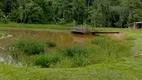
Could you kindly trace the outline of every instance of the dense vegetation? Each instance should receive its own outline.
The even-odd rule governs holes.
[[[37,39],[33,40],[22,40],[18,42],[14,45],[14,48],[17,50],[19,50],[27,54],[39,54],[44,52],[44,43],[42,42],[39,41],[41,40],[35,40]]]
[[[129,41],[133,41],[135,39],[134,47],[128,48],[132,50],[132,53],[137,53],[133,55],[138,55],[136,56],[126,57],[114,60],[111,59],[110,61],[106,61],[99,63],[90,65],[90,66],[74,68],[45,68],[33,67],[17,66],[7,65],[0,63],[0,80],[34,80],[32,79],[37,80],[74,80],[141,80],[142,78],[142,67],[141,69],[142,63],[142,56],[137,54],[140,54],[142,51],[141,43],[142,39],[142,31],[140,30],[122,29],[116,29],[108,28],[102,29],[104,28],[98,29],[98,28],[95,30],[102,31],[120,31],[125,33],[128,38],[124,37]],[[115,44],[110,38],[104,37],[99,37],[99,38],[91,40],[91,44],[95,46],[104,45],[105,45],[98,40],[101,40],[106,42],[110,42],[108,41],[109,39],[111,43],[112,41],[112,45],[120,44],[123,45],[125,44],[118,43],[123,41],[122,40],[118,41],[117,40]],[[51,57],[46,60],[51,60],[55,57]],[[114,45],[112,48],[116,50]],[[43,57],[43,55],[41,55],[41,59]],[[52,64],[50,67],[54,67]],[[54,56],[52,55],[48,55],[49,58],[49,56]],[[127,43],[124,41],[124,42],[126,45]],[[111,48],[110,45],[109,44],[109,48]],[[76,50],[74,52],[78,51],[80,50]],[[100,50],[100,52],[104,52],[102,51]],[[65,53],[68,51],[64,51]],[[122,49],[123,50],[119,52],[121,52],[124,50]],[[124,51],[126,49],[125,47]],[[108,50],[107,50],[108,52],[110,51]],[[103,54],[104,53],[100,54],[103,55]],[[21,59],[23,57],[22,55]],[[44,56],[45,57],[47,57],[48,56]],[[113,50],[112,53],[114,52]],[[66,48],[65,50],[67,50]],[[98,42],[95,42],[96,41]],[[56,53],[55,54],[56,56]],[[39,57],[38,58],[39,60]]]
[[[36,39],[36,38],[34,39],[20,40],[16,42],[15,42],[13,46],[10,46],[10,53],[13,57],[13,58],[18,60],[18,63],[20,60],[22,64],[27,60],[24,60],[24,62],[23,61],[24,58],[21,58],[24,54],[28,56],[33,56],[28,58],[31,58],[27,63],[26,65],[35,65],[43,67],[51,68],[55,67],[62,68],[83,67],[88,65],[100,63],[119,59],[123,57],[127,57],[130,56],[130,49],[131,45],[130,40],[134,39],[133,38],[129,38],[117,40],[113,39],[110,37],[103,36],[99,36],[85,42],[85,43],[80,44],[64,45],[65,46],[56,45],[56,42],[51,40],[45,40],[47,41]],[[28,64],[30,62],[32,63]],[[127,41],[128,40],[130,41]],[[87,46],[88,45],[90,46]],[[34,61],[31,61],[32,60]]]
[[[141,0],[97,0],[0,0],[0,22],[8,23],[9,22],[28,23],[33,23],[38,24],[36,23],[45,24],[50,24],[48,23],[57,24],[64,24],[73,22],[77,24],[90,24],[97,27],[101,26],[104,27],[126,27],[131,25],[131,23],[142,20],[142,4]]]

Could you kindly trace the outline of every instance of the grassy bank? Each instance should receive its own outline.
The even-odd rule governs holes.
[[[90,66],[75,68],[52,68],[46,69],[48,68],[30,67],[17,67],[9,65],[5,65],[1,63],[0,64],[0,80],[141,80],[142,78],[142,67],[141,69],[142,63],[142,57],[140,56],[134,57],[139,54],[142,52],[142,43],[141,45],[142,37],[142,31],[140,30],[123,29],[105,28],[97,28],[94,30],[99,31],[119,31],[123,33],[127,36],[135,39],[134,44],[133,42],[134,46],[131,49],[131,53],[132,53],[135,55],[133,56],[125,58],[126,57],[111,61],[108,62],[108,61],[91,65]],[[33,27],[31,28],[35,28],[37,27]],[[55,28],[57,29],[56,26]]]
[[[28,38],[16,41],[17,42],[13,43],[13,46],[9,46],[10,49],[9,52],[16,61],[21,61],[21,63],[26,62],[31,62],[26,60],[27,57],[33,56],[33,60],[32,63],[38,66],[50,68],[67,68],[82,67],[93,64],[100,63],[107,61],[115,60],[123,57],[127,57],[130,56],[130,49],[132,45],[131,45],[130,41],[128,41],[125,39],[116,40],[106,36],[99,36],[94,38],[93,38],[83,43],[79,44],[73,44],[61,46],[62,45],[56,45],[56,41],[50,40],[48,40],[44,39],[47,41],[41,40],[40,40],[37,38],[31,38],[33,39]],[[25,60],[24,57],[24,53],[25,55]]]
[[[27,24],[13,23],[7,23],[9,24],[0,23],[0,28],[32,28],[45,29],[52,29],[65,30],[69,30],[73,28],[73,25],[71,24],[62,25],[50,24]]]
[[[110,63],[104,63],[93,65],[87,67],[81,68],[58,68],[54,69],[54,68],[46,69],[42,68],[44,69],[33,67],[12,67],[14,66],[0,64],[0,80],[141,80],[142,78],[142,70],[141,65],[142,67],[142,61],[141,63],[142,58],[124,58],[126,59],[121,59],[117,61],[114,61]]]
[[[141,44],[142,38],[142,30],[141,29],[137,29],[123,28],[125,29],[121,28],[94,28],[93,32],[94,31],[107,31],[105,32],[110,31],[108,32],[113,31],[111,32],[116,31],[123,33],[125,36],[126,37],[130,37],[134,39],[134,46],[131,48],[132,54],[137,55],[137,54],[141,54],[142,52],[142,42]]]

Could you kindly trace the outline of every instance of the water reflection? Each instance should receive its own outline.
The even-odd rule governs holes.
[[[79,37],[73,37],[73,42],[82,43],[85,41],[85,38]]]

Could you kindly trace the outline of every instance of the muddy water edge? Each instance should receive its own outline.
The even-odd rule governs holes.
[[[75,34],[71,34],[70,31],[62,31],[54,30],[56,31],[52,30],[47,30],[33,29],[35,30],[31,29],[0,29],[0,62],[7,64],[19,65],[24,66],[22,65],[27,66],[33,65],[33,61],[35,56],[39,56],[37,55],[27,55],[23,54],[17,55],[18,54],[17,52],[15,56],[11,55],[7,49],[7,47],[12,45],[13,44],[17,41],[22,39],[26,39],[37,38],[43,40],[55,40],[57,45],[58,46],[62,46],[76,44],[81,44],[85,42],[87,40],[96,37],[93,35],[89,35]]]

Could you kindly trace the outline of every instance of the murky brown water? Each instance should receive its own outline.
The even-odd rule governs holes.
[[[72,34],[68,31],[69,32],[65,31],[59,31],[61,32],[53,31],[38,31],[30,30],[21,29],[17,30],[3,30],[3,32],[8,32],[6,33],[14,36],[11,38],[0,39],[0,45],[3,43],[10,43],[15,41],[16,40],[20,39],[35,38],[33,37],[39,38],[44,40],[48,39],[46,40],[51,39],[52,41],[52,39],[56,41],[58,45],[59,44],[70,44],[74,43],[78,42],[76,43],[81,43],[85,41],[87,39],[92,38],[95,36],[93,35],[86,35],[76,34]],[[2,31],[1,29],[0,31]]]
[[[11,60],[13,59],[6,53],[5,48],[6,46],[10,45],[16,41],[20,39],[38,38],[44,40],[49,40],[47,39],[55,40],[57,44],[57,45],[61,45],[76,44],[78,43],[79,44],[83,43],[85,40],[89,39],[94,37],[94,35],[87,35],[75,34],[71,34],[70,31],[54,31],[50,30],[52,31],[48,30],[47,31],[45,30],[40,30],[24,29],[0,29],[0,34],[4,33],[8,34],[4,36],[0,36],[0,62],[5,62],[3,61],[8,60],[7,63],[10,63],[10,59]],[[8,37],[8,35],[13,35],[10,37]]]

